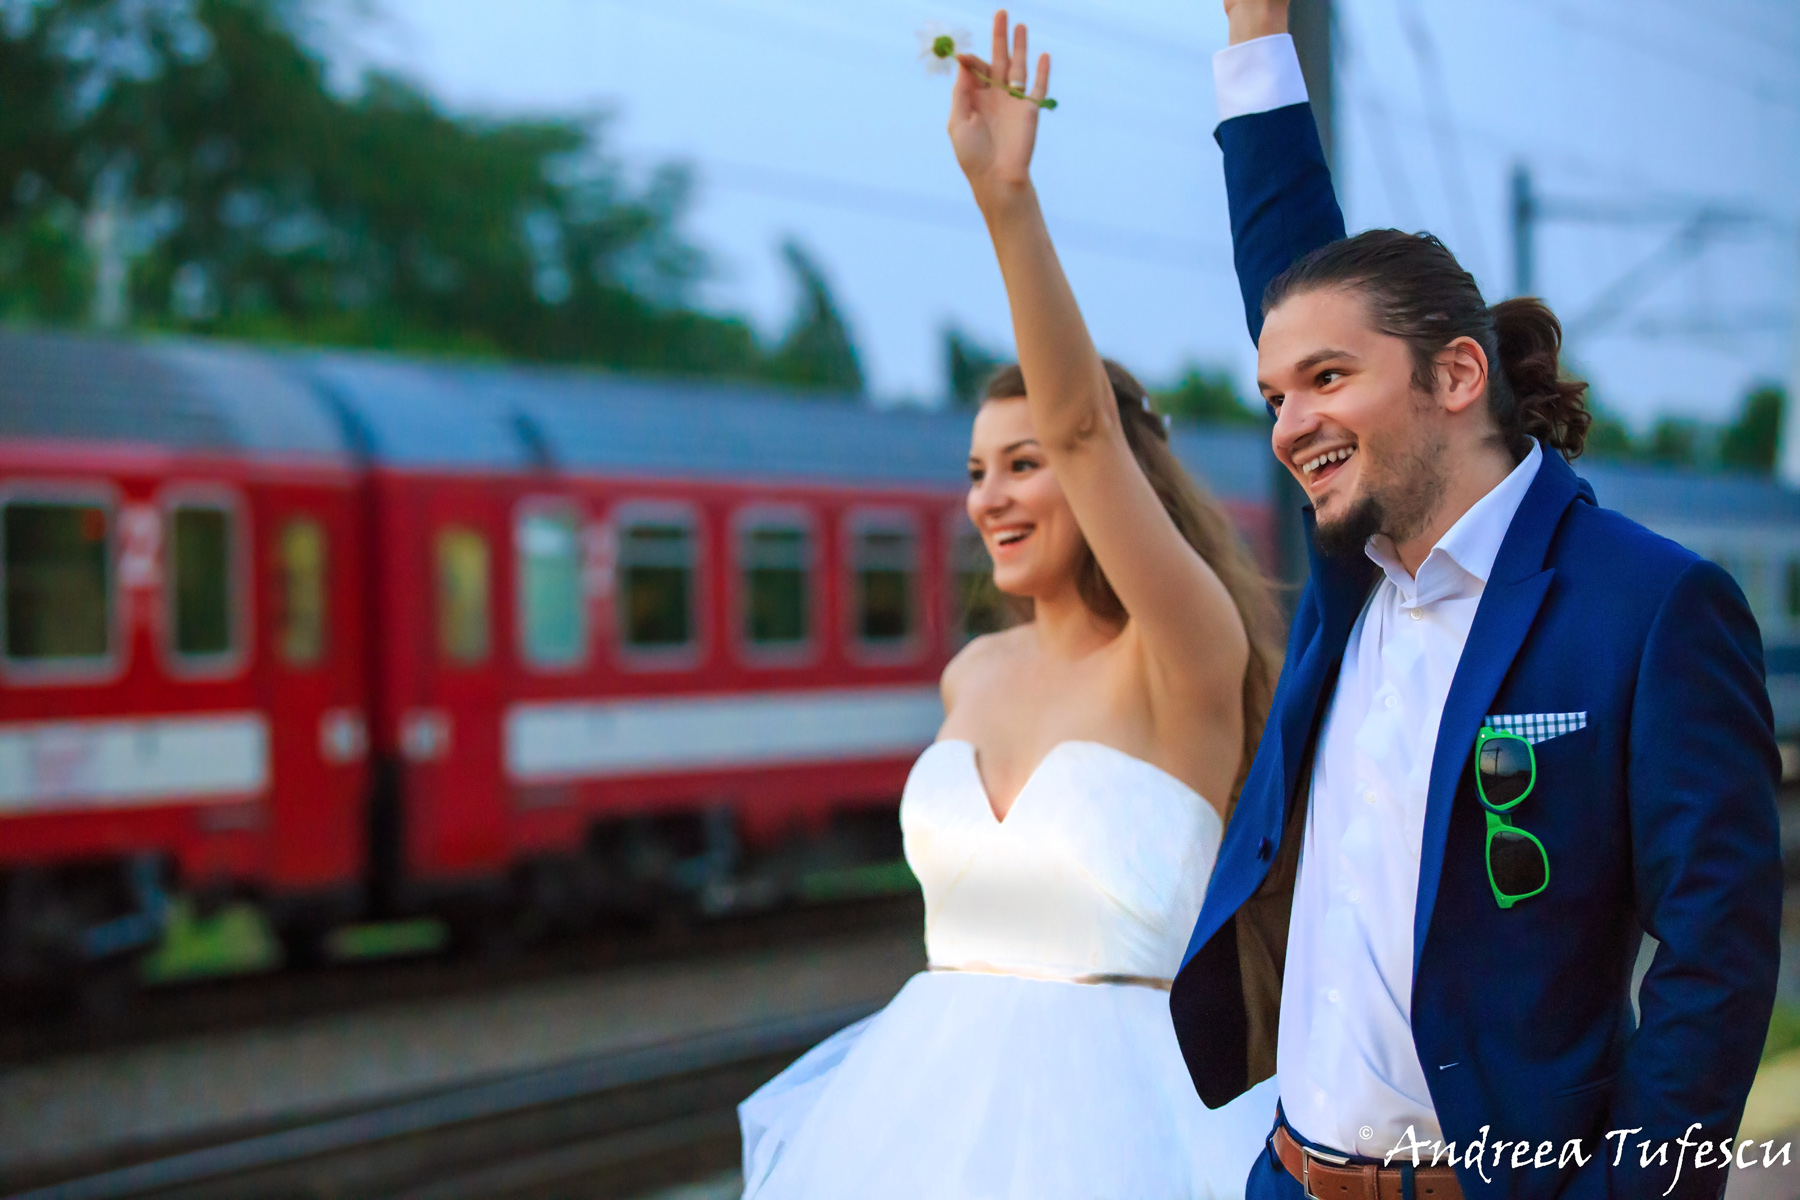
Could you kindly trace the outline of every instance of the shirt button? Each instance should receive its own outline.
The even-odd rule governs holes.
[[[1359,890],[1353,888],[1348,892],[1347,899],[1352,903],[1357,903],[1360,899],[1360,894]]]
[[[1389,694],[1385,699],[1384,703],[1387,708],[1392,709],[1398,707],[1398,700],[1397,696],[1393,694]]]
[[[1376,792],[1371,789],[1364,792],[1362,797],[1366,803],[1373,805],[1378,802],[1378,797]]]
[[[1328,1001],[1334,1005],[1339,1003],[1340,999],[1340,992],[1336,989],[1330,989],[1327,994]]]
[[[1410,610],[1410,615],[1413,620],[1421,620],[1423,616],[1422,610],[1416,607]]]

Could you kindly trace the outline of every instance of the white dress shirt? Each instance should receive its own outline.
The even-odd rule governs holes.
[[[1221,122],[1240,116],[1274,109],[1308,101],[1307,90],[1291,35],[1283,33],[1253,39],[1230,46],[1215,53],[1213,62],[1218,112]]]
[[[1437,542],[1413,577],[1383,535],[1371,538],[1365,551],[1384,573],[1353,628],[1330,707],[1320,730],[1289,932],[1277,1049],[1279,1088],[1285,1115],[1294,1128],[1312,1141],[1349,1152],[1378,1155],[1394,1147],[1408,1126],[1427,1141],[1442,1136],[1410,1027],[1415,908],[1429,778],[1443,706],[1500,545],[1543,460],[1535,441],[1529,454],[1500,484],[1474,504]]]

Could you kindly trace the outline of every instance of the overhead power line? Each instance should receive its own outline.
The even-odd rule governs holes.
[[[1771,81],[1744,73],[1718,69],[1697,59],[1691,48],[1671,46],[1645,35],[1635,28],[1597,19],[1587,10],[1575,7],[1558,0],[1511,0],[1516,4],[1524,4],[1546,13],[1563,25],[1633,49],[1647,57],[1653,58],[1715,83],[1745,92],[1757,99],[1800,111],[1800,95],[1779,88]]]
[[[1659,338],[1679,336],[1705,340],[1732,341],[1750,334],[1768,335],[1784,333],[1792,329],[1794,317],[1791,311],[1770,307],[1766,307],[1719,315],[1706,314],[1672,317],[1645,317],[1625,327],[1624,331],[1633,336],[1645,338]]]
[[[1189,65],[1209,65],[1215,47],[1207,47],[1187,41],[1183,36],[1172,31],[1143,29],[1127,26],[1119,22],[1080,12],[1063,4],[1049,3],[1044,0],[1029,0],[1030,10],[1049,12],[1077,27],[1089,29],[1121,45],[1177,60]],[[1027,15],[1022,8],[1018,15]]]
[[[1703,205],[1730,203],[1720,197],[1702,194],[1680,195],[1623,161],[1609,162],[1581,152],[1572,146],[1548,140],[1525,140],[1457,116],[1447,118],[1465,139],[1498,153],[1510,161],[1528,157],[1533,162],[1551,164],[1570,174],[1633,190],[1637,194],[1651,193],[1683,214]],[[1346,96],[1351,104],[1389,111],[1398,122],[1429,130],[1436,115],[1397,103],[1388,109],[1383,98],[1372,95],[1368,81],[1353,76]],[[1793,223],[1773,214],[1760,213],[1761,219],[1779,228],[1793,229]]]
[[[1360,51],[1360,39],[1350,33],[1347,20],[1340,14],[1335,26],[1336,41],[1350,77],[1358,83],[1363,94],[1361,103],[1352,102],[1349,106],[1359,114],[1365,126],[1395,225],[1416,231],[1423,226],[1423,213],[1389,115],[1385,96],[1375,81],[1375,72]]]
[[[1716,214],[1703,211],[1692,216],[1651,253],[1611,283],[1578,314],[1565,323],[1568,340],[1577,341],[1591,336],[1615,321],[1671,273],[1674,268],[1699,256],[1721,229],[1731,225]]]
[[[1555,162],[1574,172],[1592,177],[1608,176],[1616,184],[1639,187],[1656,185],[1625,162],[1609,163],[1596,159],[1590,147],[1561,146],[1557,158],[1546,158],[1547,143],[1534,137],[1530,144],[1457,116],[1436,105],[1436,111],[1393,104],[1386,96],[1371,94],[1372,63],[1361,81],[1352,78],[1355,93],[1344,98],[1369,108],[1372,119],[1385,123],[1398,119],[1430,129],[1440,122],[1462,137],[1500,150],[1508,160],[1529,154],[1539,162]],[[818,33],[855,46],[859,53],[891,57],[887,41],[847,31],[837,22],[828,23],[802,3],[799,7],[776,0],[672,0],[677,5],[691,9],[700,7],[747,16],[765,16],[792,29]],[[1169,31],[1124,26],[1100,16],[1081,13],[1067,3],[1031,0],[1031,11],[1049,11],[1088,27],[1120,46],[1172,55],[1187,63],[1209,58],[1210,50]],[[1134,130],[1190,148],[1196,142],[1196,129],[1187,123],[1168,119],[1167,113],[1128,106],[1117,109]],[[943,18],[943,9],[924,0],[882,0],[888,9]],[[787,44],[785,39],[753,22],[743,26],[746,31],[774,43]],[[632,0],[589,0],[593,3],[636,10]],[[1196,84],[1209,94],[1209,77],[1202,76]],[[1541,4],[1554,0],[1512,0],[1516,3]],[[982,34],[970,28],[979,48]],[[1344,26],[1341,16],[1337,30],[1341,36]]]
[[[1697,4],[1684,3],[1680,0],[1657,0],[1665,9],[1683,14],[1702,26],[1731,34],[1763,48],[1800,56],[1800,40],[1785,39],[1775,35],[1770,28],[1733,20],[1723,9],[1722,0],[1702,0]],[[1774,0],[1779,4],[1785,0]]]
[[[877,217],[931,225],[985,237],[978,215],[969,203],[938,196],[766,165],[710,159],[698,163],[702,180],[736,190]],[[1223,246],[1073,217],[1048,214],[1046,218],[1059,245],[1067,249],[1177,269],[1230,276],[1236,275],[1230,251]]]
[[[1437,116],[1431,121],[1432,143],[1460,245],[1466,257],[1472,257],[1477,277],[1487,277],[1486,245],[1476,215],[1478,211],[1468,179],[1449,92],[1432,32],[1416,0],[1395,0],[1405,34],[1416,65],[1429,110]]]
[[[738,28],[766,44],[792,49],[794,40],[769,30],[768,23],[826,38],[854,51],[861,59],[889,64],[909,61],[914,54],[909,31],[898,40],[870,37],[861,23],[853,31],[825,14],[839,11],[828,5],[795,5],[762,0],[665,0],[665,5],[692,10],[702,8],[734,18]],[[1169,109],[1133,103],[1137,93],[1101,94],[1084,101],[1083,109],[1092,112],[1107,110],[1140,134],[1145,133],[1184,147],[1211,131],[1171,116]],[[1066,13],[1070,21],[1137,52],[1153,51],[1180,62],[1190,70],[1209,72],[1210,50],[1178,40],[1164,40],[1058,6],[1048,6],[1051,12]],[[982,56],[988,55],[986,23],[970,20],[971,51]],[[589,0],[594,4],[635,11],[640,7],[635,0]],[[919,9],[905,0],[887,0],[889,8]],[[945,19],[943,8],[933,7],[925,11],[935,20]],[[671,20],[666,10],[651,15]],[[1033,10],[1047,7],[1033,3]]]
[[[1536,293],[1536,228],[1545,221],[1640,229],[1673,226],[1663,241],[1589,300],[1583,310],[1564,323],[1570,342],[1581,342],[1620,325],[1621,319],[1680,267],[1695,260],[1721,240],[1732,235],[1787,236],[1787,226],[1755,210],[1716,204],[1695,205],[1664,197],[1634,195],[1622,200],[1543,195],[1536,190],[1529,167],[1519,162],[1511,175],[1511,198],[1515,295]],[[1674,320],[1646,317],[1624,330],[1639,336],[1688,336],[1716,338],[1766,330],[1767,324],[1746,319],[1725,320],[1705,313]]]

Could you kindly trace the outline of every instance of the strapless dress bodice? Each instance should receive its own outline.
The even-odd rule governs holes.
[[[1056,745],[1037,767],[1002,820],[996,818],[970,743],[952,740],[935,743],[916,762],[903,794],[900,815],[907,861],[922,887],[926,911],[926,950],[935,969],[991,970],[1066,979],[1107,976],[1166,981],[1176,973],[1199,911],[1224,830],[1218,812],[1191,788],[1154,765],[1101,743],[1069,740]]]
[[[1097,743],[1064,741],[1046,755],[1002,821],[995,818],[970,744],[949,740],[932,745],[913,767],[900,808],[906,855],[924,891],[930,971],[914,975],[886,1007],[813,1048],[740,1105],[746,1200],[1094,1200],[1241,1200],[1276,1111],[1276,1081],[1268,1078],[1218,1110],[1207,1110],[1195,1092],[1176,1039],[1167,993],[1144,984],[1174,975],[1196,919],[1223,833],[1219,815],[1200,795],[1150,763]]]

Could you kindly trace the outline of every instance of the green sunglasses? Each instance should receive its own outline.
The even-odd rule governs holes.
[[[1498,906],[1504,910],[1547,889],[1549,873],[1548,855],[1538,837],[1512,824],[1507,815],[1535,789],[1536,765],[1533,745],[1522,736],[1482,726],[1475,745],[1476,789],[1486,820],[1485,856],[1489,882]]]

